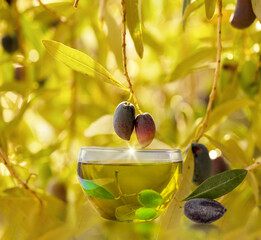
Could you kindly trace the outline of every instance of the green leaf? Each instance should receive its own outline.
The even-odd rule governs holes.
[[[84,136],[89,137],[98,136],[96,135],[101,135],[114,134],[113,123],[113,115],[104,115],[92,123],[84,132]]]
[[[77,71],[84,74],[89,75],[91,76],[112,84],[121,88],[127,91],[129,91],[128,89],[117,80],[102,66],[87,55],[75,49],[69,47],[59,42],[58,42],[51,40],[43,40],[43,43],[48,53],[52,56],[57,60],[60,61],[66,65],[73,70]]]
[[[143,45],[142,32],[140,12],[141,12],[141,6],[140,8],[141,2],[140,0],[126,0],[126,13],[127,25],[130,32],[130,34],[134,43],[136,51],[140,58],[144,57],[143,56],[143,49],[144,51]]]
[[[83,188],[87,194],[87,195],[98,198],[105,199],[115,199],[115,198],[109,191],[102,187],[98,185],[92,181],[84,179],[83,179],[79,177],[80,182]]]
[[[135,218],[135,209],[139,208],[138,207],[134,205],[122,205],[124,206],[117,207],[115,211],[115,215],[118,220],[123,221],[127,221],[134,220]]]
[[[191,1],[192,0],[183,0],[183,3],[182,14],[184,17],[184,14],[188,6],[190,5]]]
[[[252,7],[255,14],[259,21],[261,21],[261,4],[260,0],[251,0],[252,2]]]
[[[226,140],[224,143],[214,139],[207,135],[204,135],[213,145],[220,149],[220,150],[226,159],[234,166],[238,168],[245,167],[247,167],[249,164],[251,160],[251,158],[249,159],[250,161],[248,161],[247,157],[246,157],[244,152],[239,146],[235,140],[231,138]]]
[[[200,64],[201,64],[204,62],[209,61],[214,58],[215,58],[216,54],[216,49],[214,48],[200,48],[194,53],[190,56],[184,59],[176,65],[175,69],[174,69],[170,75],[170,79],[168,80],[172,81],[176,80],[184,76],[193,70],[193,68]]]
[[[183,214],[183,207],[185,203],[183,202],[178,202],[181,201],[186,197],[189,193],[192,183],[192,179],[194,171],[194,160],[192,151],[191,147],[191,143],[188,148],[188,150],[185,157],[184,158],[184,163],[183,167],[182,180],[180,184],[180,187],[178,191],[175,196],[176,201],[172,201],[169,206],[168,209],[163,217],[162,222],[162,226],[165,230],[174,229],[178,226],[181,218]]]
[[[244,179],[246,176],[248,171],[244,169],[234,169],[236,170],[231,170],[223,172],[207,179],[194,191],[186,198],[185,197],[184,201],[187,201],[194,198],[205,198],[214,199],[222,196],[228,193],[238,186]]]
[[[235,112],[248,106],[254,105],[255,103],[254,101],[247,99],[233,99],[231,100],[226,102],[218,106],[211,112],[209,120],[207,129],[208,129],[215,124],[219,123],[224,117],[224,119],[226,118],[231,114],[234,112]]]
[[[107,37],[109,45],[111,50],[114,55],[117,62],[118,67],[122,70],[123,70],[122,48],[118,46],[121,46],[121,26],[117,24],[117,23],[115,20],[108,11],[106,8],[104,14],[106,23],[108,28],[108,33]]]
[[[205,0],[205,6],[206,16],[209,21],[213,16],[215,11],[215,9],[217,0]]]
[[[194,1],[188,5],[183,15],[183,21],[185,21],[191,14],[193,12],[204,4],[204,0],[196,0]]]

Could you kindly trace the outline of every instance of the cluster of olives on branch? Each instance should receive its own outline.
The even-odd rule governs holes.
[[[193,182],[195,185],[199,185],[208,178],[224,171],[229,170],[229,166],[224,159],[222,155],[212,160],[211,160],[209,156],[209,152],[207,148],[204,144],[198,143],[192,143],[192,151],[194,159],[194,167]]]
[[[211,160],[209,156],[209,152],[206,146],[200,143],[192,143],[192,151],[194,159],[194,169],[193,182],[195,185],[199,185],[203,182],[208,178],[224,171],[229,170],[229,165],[225,161],[222,155],[212,160]],[[197,223],[206,224],[212,223],[222,217],[226,212],[226,208],[220,203],[214,200],[205,198],[197,198],[189,200],[185,203],[184,208],[184,214],[191,220]]]
[[[251,0],[237,0],[236,7],[233,15],[230,21],[232,26],[239,29],[243,29],[248,27],[255,21],[256,17],[255,13],[253,11]]]
[[[134,105],[125,101],[119,104],[116,109],[114,113],[113,122],[114,129],[117,135],[121,138],[125,140],[130,140],[130,138],[135,127],[135,130],[137,138],[137,139],[139,143],[142,147],[145,147],[149,145],[152,141],[155,135],[156,128],[155,125],[154,121],[152,117],[149,113],[138,114],[135,119],[135,109]]]

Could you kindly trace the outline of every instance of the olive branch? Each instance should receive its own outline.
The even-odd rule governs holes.
[[[29,193],[35,198],[39,201],[41,208],[43,205],[42,199],[37,195],[37,193],[28,186],[28,182],[31,176],[36,174],[31,173],[27,179],[28,180],[24,181],[19,177],[14,168],[11,164],[6,154],[0,146],[0,160],[5,166],[9,172],[11,176],[15,179],[16,179],[17,183],[21,186]]]
[[[222,18],[222,0],[218,0],[218,15],[217,34],[217,54],[216,67],[213,84],[211,92],[209,96],[209,102],[208,100],[207,110],[203,121],[199,128],[199,129],[196,134],[195,141],[198,142],[199,140],[203,135],[207,127],[211,111],[213,103],[215,98],[217,86],[218,81],[220,73],[221,58],[222,46],[221,36]]]

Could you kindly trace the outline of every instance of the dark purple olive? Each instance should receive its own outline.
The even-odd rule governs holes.
[[[47,189],[46,191],[50,194],[63,201],[66,202],[67,189],[65,183],[57,179],[54,178],[50,180],[47,185]]]
[[[225,160],[224,160],[223,156],[220,156],[214,159],[212,159],[212,176],[223,172],[229,170],[229,166]]]
[[[184,213],[188,218],[194,222],[204,224],[208,224],[213,222],[219,219],[226,213],[226,209],[223,205],[218,202],[214,200],[202,198],[197,198],[189,200],[185,203],[184,208]]]
[[[9,53],[13,53],[18,50],[18,41],[16,36],[8,35],[7,35],[3,37],[2,40],[3,49],[7,52]]]
[[[138,141],[141,146],[144,147],[148,146],[152,141],[154,138],[156,129],[154,121],[152,117],[149,113],[143,113],[145,114],[141,114],[137,115],[135,123],[135,130],[137,138]]]
[[[135,108],[133,104],[129,103],[128,105],[126,101],[121,103],[117,106],[117,107],[114,113],[113,119],[113,123],[114,129],[117,135],[121,138],[125,140],[130,140],[131,135],[133,131],[135,123]]]
[[[12,0],[6,0],[6,1],[10,6],[12,4]]]
[[[25,76],[25,67],[21,65],[17,65],[19,66],[15,67],[14,73],[14,77],[16,81],[19,81],[24,80]]]
[[[205,145],[198,143],[192,143],[192,150],[194,158],[194,168],[193,183],[197,185],[199,185],[204,181],[211,176],[212,168],[212,162],[209,156],[209,154],[208,150]]]
[[[252,6],[251,0],[237,0],[236,7],[234,12],[230,21],[232,26],[239,29],[243,29],[249,27],[254,21],[256,17],[253,11]]]

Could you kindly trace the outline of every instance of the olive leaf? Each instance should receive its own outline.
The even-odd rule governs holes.
[[[99,135],[101,135],[114,134],[113,123],[113,115],[104,115],[92,123],[91,124],[84,132],[84,136],[87,137],[93,137]]]
[[[126,87],[117,80],[102,66],[87,55],[75,49],[69,47],[59,42],[51,40],[44,40],[42,41],[48,53],[52,56],[57,60],[63,63],[73,70],[77,71],[84,74],[88,75],[114,85],[123,89],[127,91],[129,91]]]
[[[211,177],[207,179],[194,191],[187,197],[182,201],[187,201],[194,198],[203,198],[214,199],[222,196],[228,193],[238,186],[243,180],[246,176],[248,171],[244,169],[236,169],[232,170],[226,171]]]
[[[134,43],[134,44],[136,51],[140,58],[144,57],[143,56],[143,49],[144,51],[143,44],[142,33],[140,11],[141,11],[140,8],[141,3],[140,0],[126,0],[126,11],[127,25],[130,32],[130,34]]]
[[[79,178],[81,185],[87,194],[87,195],[98,198],[105,199],[115,199],[115,198],[109,191],[102,187],[98,185],[92,181],[84,179],[83,179],[79,177]]]
[[[193,12],[204,4],[204,0],[196,0],[192,2],[187,6],[183,15],[183,21],[185,21],[191,14]]]
[[[260,0],[251,0],[252,4],[252,7],[255,14],[259,21],[261,21],[261,4]]]
[[[168,209],[162,219],[162,226],[165,230],[174,229],[178,226],[181,216],[182,218],[183,210],[182,206],[183,207],[185,203],[181,202],[177,204],[177,202],[181,201],[183,198],[189,194],[189,190],[192,184],[192,179],[194,171],[194,160],[191,145],[191,143],[188,147],[184,157],[184,161],[182,179],[180,186],[177,193],[176,192],[175,199],[177,201],[172,201],[169,206]]]
[[[211,113],[209,120],[207,129],[210,129],[213,125],[217,124],[223,119],[234,112],[235,112],[248,106],[254,105],[255,103],[255,102],[247,98],[242,98],[240,99],[234,99],[227,101],[224,103],[219,105],[215,108],[213,110]]]
[[[213,16],[215,11],[215,9],[217,0],[205,0],[205,6],[206,16],[209,21]]]
[[[182,59],[176,66],[170,75],[170,77],[166,80],[170,81],[174,81],[182,77],[183,77],[190,72],[196,67],[205,62],[209,61],[214,58],[215,58],[216,54],[216,50],[213,48],[207,47],[203,47],[205,48],[200,48],[196,50],[196,52],[186,58]]]

